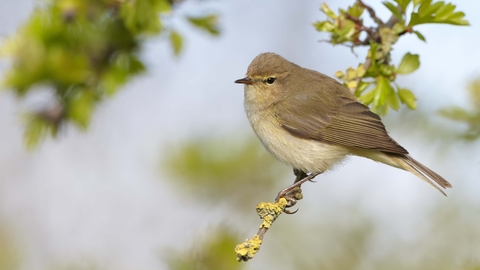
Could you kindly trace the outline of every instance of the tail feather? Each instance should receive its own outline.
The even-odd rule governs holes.
[[[430,169],[414,159],[408,155],[396,155],[391,157],[401,168],[408,171],[412,173],[435,188],[439,191],[446,196],[445,192],[433,183],[436,182],[441,188],[452,188],[451,184],[442,177]]]

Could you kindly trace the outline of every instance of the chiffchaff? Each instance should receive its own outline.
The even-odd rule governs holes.
[[[274,53],[262,53],[256,57],[248,67],[246,77],[235,81],[235,83],[245,84],[244,97],[244,104],[247,116],[253,129],[267,150],[280,161],[293,167],[295,171],[317,175],[331,168],[349,155],[365,157],[412,173],[445,194],[432,180],[443,188],[451,188],[450,183],[433,171],[411,157],[408,152],[388,135],[379,116],[371,111],[368,107],[360,103],[349,89],[334,79],[318,72],[301,67]]]

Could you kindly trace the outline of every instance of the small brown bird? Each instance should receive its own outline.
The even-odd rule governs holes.
[[[450,188],[451,184],[439,175],[411,157],[407,151],[388,135],[380,117],[358,101],[352,92],[345,86],[334,79],[316,71],[303,68],[274,53],[262,53],[256,57],[248,67],[247,77],[234,81],[245,85],[244,96],[244,104],[247,116],[253,129],[267,150],[280,161],[293,167],[297,175],[300,173],[305,176],[309,173],[313,177],[331,168],[349,155],[365,157],[412,173],[446,195],[434,182],[443,188]],[[291,189],[287,191],[279,195],[286,195]]]

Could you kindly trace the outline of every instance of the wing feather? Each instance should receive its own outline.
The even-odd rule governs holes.
[[[279,122],[284,129],[294,136],[306,139],[316,140],[328,143],[352,147],[375,150],[391,153],[400,154],[409,154],[406,150],[392,139],[388,134],[379,116],[374,113],[366,106],[360,103],[352,97],[341,96],[334,105],[327,106],[320,98],[306,99],[304,97],[296,99],[294,95],[287,100],[295,102],[283,102],[281,106],[282,110],[276,110],[276,115]]]

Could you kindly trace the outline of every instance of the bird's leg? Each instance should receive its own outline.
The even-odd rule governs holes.
[[[302,190],[300,186],[298,186],[289,192],[288,192],[287,196],[293,199],[295,199],[295,201],[288,201],[290,202],[288,206],[289,207],[293,206],[296,202],[297,201],[302,199],[303,197]],[[294,169],[293,171],[296,177],[294,181],[294,184],[306,177],[307,177],[307,173],[297,169]]]
[[[279,192],[276,198],[276,203],[281,198],[285,198],[289,203],[287,206],[287,208],[291,207],[295,205],[297,201],[303,198],[301,187],[302,184],[308,181],[312,181],[312,179],[322,173],[311,173],[308,175],[304,172],[300,170],[294,169],[294,174],[297,176],[293,184]],[[296,211],[292,212],[288,210],[283,211],[288,214],[292,214],[297,213],[298,209]]]

